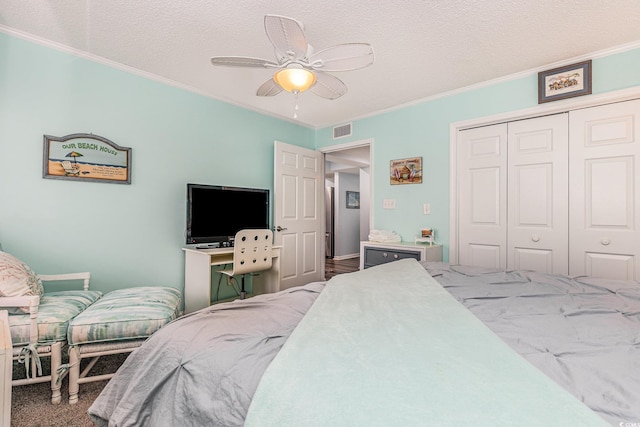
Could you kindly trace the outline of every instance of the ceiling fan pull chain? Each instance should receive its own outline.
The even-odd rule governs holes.
[[[297,112],[299,108],[298,101],[299,91],[294,91],[294,113],[293,118],[296,119],[298,118]]]

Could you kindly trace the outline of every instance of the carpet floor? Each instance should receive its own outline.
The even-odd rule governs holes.
[[[74,405],[68,405],[68,378],[65,378],[62,384],[62,402],[58,405],[51,404],[51,392],[49,383],[43,383],[16,387],[12,388],[12,400],[11,427],[48,427],[52,426],[89,427],[95,426],[86,412],[108,382],[106,381],[93,382],[80,385],[78,403]],[[119,355],[103,356],[94,367],[91,372],[92,375],[114,372],[124,361],[127,355],[117,354]],[[14,376],[22,377],[24,373],[24,365],[18,365],[14,363]],[[43,371],[48,372],[47,359],[43,359]]]

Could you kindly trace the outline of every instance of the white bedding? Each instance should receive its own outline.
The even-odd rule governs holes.
[[[606,424],[596,414],[518,355],[448,293],[414,260],[402,260],[354,273],[336,276],[331,280],[266,370],[254,395],[245,423],[247,427],[283,426],[492,426],[593,426]]]

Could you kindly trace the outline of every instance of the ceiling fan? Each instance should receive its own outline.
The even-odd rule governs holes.
[[[284,90],[297,94],[308,90],[321,97],[328,99],[335,99],[347,93],[347,87],[342,81],[328,72],[357,70],[372,64],[374,60],[373,50],[370,44],[364,43],[351,43],[338,45],[315,52],[308,43],[301,23],[294,19],[276,15],[266,15],[264,19],[265,32],[275,49],[276,61],[247,57],[229,56],[211,58],[212,65],[219,66],[264,68],[277,70],[271,78],[262,84],[257,91],[257,96],[274,96]]]

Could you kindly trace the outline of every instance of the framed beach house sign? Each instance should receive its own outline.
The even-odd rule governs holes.
[[[93,134],[78,133],[60,137],[44,135],[43,173],[43,178],[54,179],[64,179],[81,181],[100,182],[127,184],[131,184],[131,148],[122,147],[107,139]]]

